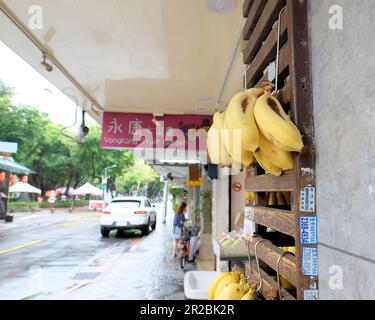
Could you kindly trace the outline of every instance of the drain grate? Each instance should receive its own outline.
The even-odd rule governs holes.
[[[94,272],[82,272],[80,273],[76,273],[74,277],[71,279],[78,280],[92,280],[99,276],[102,273]]]

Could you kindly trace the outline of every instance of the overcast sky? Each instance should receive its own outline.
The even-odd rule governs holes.
[[[64,125],[66,127],[73,125],[75,121],[75,111],[76,107],[74,103],[60,91],[21,58],[10,49],[0,40],[0,79],[6,84],[14,88],[15,94],[13,101],[14,104],[24,104],[38,107],[40,111],[48,113],[51,120],[55,123]],[[75,128],[79,127],[81,119],[81,109],[78,109],[78,123]],[[88,119],[90,123],[94,123],[94,120]]]

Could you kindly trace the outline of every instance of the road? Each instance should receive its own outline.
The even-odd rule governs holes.
[[[78,213],[30,214],[16,217],[13,225],[0,225],[0,299],[15,300],[51,299],[55,300],[96,299],[114,300],[125,299],[183,299],[183,272],[179,269],[178,264],[171,256],[171,246],[170,227],[159,223],[156,230],[146,237],[142,237],[136,232],[117,234],[113,232],[108,240],[100,236],[100,214],[96,213],[82,212]],[[160,216],[158,222],[162,221]]]

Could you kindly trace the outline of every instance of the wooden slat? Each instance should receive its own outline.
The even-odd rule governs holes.
[[[290,61],[290,47],[288,41],[280,51],[279,60],[279,75],[283,74],[288,70]],[[261,81],[264,80],[268,80],[268,72],[263,74],[264,75],[260,78],[258,82],[256,82],[258,79],[260,75],[256,75],[250,72],[252,72],[249,67],[247,71],[247,82],[248,80],[247,86],[248,88],[255,87],[259,86]]]
[[[249,12],[243,31],[243,38],[248,41],[262,13],[262,11],[266,5],[267,1],[268,0],[254,0],[254,1]]]
[[[254,1],[255,0],[245,0],[243,6],[243,17],[246,18],[248,17],[250,9],[251,8]]]
[[[265,226],[285,234],[295,237],[296,231],[295,224],[296,226],[295,215],[290,211],[269,208],[265,207],[254,207],[254,223]]]
[[[245,50],[245,57],[247,57],[246,62],[247,60],[249,64],[252,61],[259,50],[262,44],[270,32],[275,21],[276,21],[281,10],[285,5],[285,0],[269,0],[266,5],[256,25],[254,30],[251,34],[247,48]]]
[[[308,186],[316,188],[315,163],[315,156],[314,117],[313,106],[310,53],[309,16],[309,0],[303,0],[298,1],[292,0],[288,0],[287,7],[289,17],[288,34],[291,50],[290,79],[291,93],[291,105],[292,117],[302,134],[305,147],[301,154],[295,155],[294,178],[295,193],[292,208],[298,212],[296,216],[297,222],[303,216],[316,217],[316,203],[313,213],[300,212],[300,190]],[[297,240],[296,251],[298,260],[297,269],[299,277],[297,287],[297,297],[300,301],[304,299],[304,290],[318,289],[318,277],[304,276],[302,269],[302,251],[304,247],[301,243],[300,238],[300,224],[296,223],[296,230]],[[306,245],[306,247],[317,249],[318,245]]]
[[[277,262],[278,260],[284,252],[284,251],[280,249],[268,241],[259,243],[257,247],[257,252],[258,258],[274,270],[277,271]],[[297,273],[297,258],[291,255],[286,255],[280,259],[280,275],[284,277],[292,284],[297,287],[298,284],[299,276]],[[258,236],[250,239],[249,245],[252,253],[255,254],[254,248],[256,243],[263,238]]]
[[[278,295],[277,282],[261,268],[260,269],[262,281],[262,287],[260,291],[261,295],[267,300],[275,300],[279,299]],[[253,275],[252,280],[253,278],[255,282],[260,283],[260,279],[257,267],[255,262],[252,262],[251,267]],[[288,291],[281,287],[282,300],[296,300]],[[245,269],[246,275],[250,275],[250,263],[247,261]]]
[[[276,21],[272,29],[272,30],[263,44],[261,48],[256,55],[256,56],[252,62],[249,59],[249,57],[245,55],[244,58],[244,63],[247,64],[251,63],[250,70],[251,70],[250,74],[256,75],[260,72],[262,72],[269,63],[275,59],[276,55],[277,44],[278,36],[278,24]],[[284,10],[281,16],[281,28],[280,32],[281,38],[285,43],[287,32],[287,12],[288,11]]]
[[[277,98],[281,104],[281,105],[285,106],[289,104],[290,103],[291,95],[290,87],[290,83],[288,82],[279,92],[276,97],[278,97]]]
[[[274,176],[270,175],[261,175],[250,178],[245,181],[246,186],[245,187],[247,192],[273,192],[271,191],[278,192],[276,191],[283,192],[294,192],[294,179],[292,174],[287,174],[279,177]]]

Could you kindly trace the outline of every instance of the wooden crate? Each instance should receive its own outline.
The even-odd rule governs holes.
[[[305,147],[303,152],[294,156],[294,169],[278,177],[268,175],[257,165],[249,169],[246,181],[246,191],[257,192],[253,216],[259,237],[249,242],[253,251],[257,239],[266,238],[270,241],[260,243],[257,251],[262,267],[261,272],[264,286],[261,292],[266,299],[277,299],[277,284],[270,275],[277,271],[277,262],[283,252],[278,247],[296,245],[296,258],[288,254],[280,259],[280,274],[296,288],[294,297],[300,300],[317,298],[318,282],[317,274],[308,272],[309,262],[315,262],[317,251],[317,244],[313,241],[309,243],[315,233],[301,233],[301,228],[313,227],[316,222],[316,208],[315,193],[316,189],[314,125],[311,80],[311,66],[309,53],[308,0],[244,0],[243,15],[246,19],[243,35],[246,44],[243,53],[244,64],[247,65],[246,84],[247,88],[255,87],[263,80],[268,79],[267,66],[276,60],[278,33],[278,19],[281,11],[279,74],[278,86],[279,90],[277,97],[286,111],[302,132]],[[265,192],[292,192],[292,202],[290,208],[270,208],[266,206]],[[254,264],[247,263],[247,269],[252,268],[255,276],[259,278],[258,271]],[[290,293],[283,291],[283,299],[294,299]],[[273,234],[266,231],[267,227],[276,230]],[[303,262],[307,267],[303,269]]]

